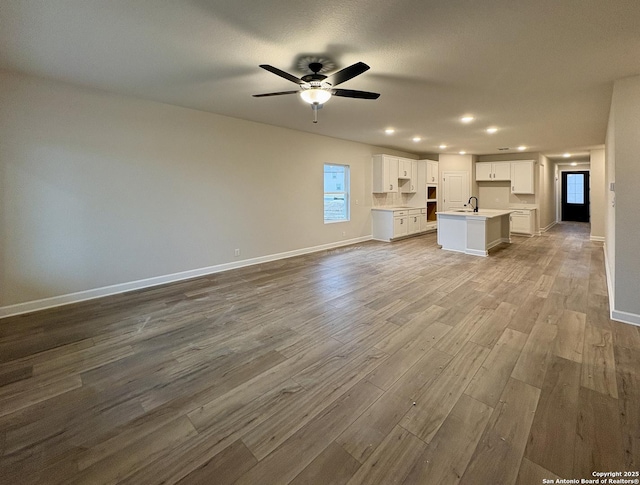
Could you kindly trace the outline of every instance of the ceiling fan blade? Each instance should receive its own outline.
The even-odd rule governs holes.
[[[334,86],[336,86],[353,78],[357,76],[371,68],[368,65],[362,62],[358,62],[337,72],[330,76],[327,80],[329,82]]]
[[[380,94],[371,92],[345,89],[336,89],[331,91],[334,96],[344,97],[364,99],[375,99],[379,98]]]
[[[305,82],[300,79],[288,73],[270,65],[263,64],[263,65],[258,66],[281,77],[297,84],[302,84]]]
[[[291,91],[277,92],[261,94],[256,94],[252,96],[254,97],[264,97],[275,96],[291,94],[295,94],[301,92],[298,90],[293,90]]]

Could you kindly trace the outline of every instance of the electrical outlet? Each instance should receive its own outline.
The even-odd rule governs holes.
[[[240,249],[238,248],[237,247],[234,251],[234,255],[237,257],[238,256],[240,256]]]
[[[343,231],[342,234],[343,237],[346,236],[346,231]]]

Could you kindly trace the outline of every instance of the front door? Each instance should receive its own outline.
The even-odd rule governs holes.
[[[590,222],[589,193],[589,171],[581,171],[579,172],[562,172],[562,221]]]

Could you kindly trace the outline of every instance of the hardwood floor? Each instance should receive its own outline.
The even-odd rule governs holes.
[[[589,241],[587,225],[563,224],[536,238],[520,238],[482,258],[437,250],[435,233],[390,244],[373,242],[255,266],[147,290],[0,320],[0,482],[15,484],[128,483],[233,484],[541,484],[543,478],[590,479],[592,471],[640,471],[640,328],[609,320],[602,245]]]

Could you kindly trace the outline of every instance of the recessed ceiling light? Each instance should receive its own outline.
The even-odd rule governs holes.
[[[460,121],[463,123],[469,123],[473,121],[474,119],[475,118],[471,115],[466,115],[462,117],[461,116]]]
[[[496,133],[498,130],[498,128],[494,127],[490,127],[486,129],[486,131],[487,133],[492,134]]]
[[[577,162],[573,162],[569,165],[573,166],[577,166]]]
[[[528,148],[525,146],[519,146],[518,145],[517,150],[522,151],[526,150]]]
[[[421,141],[421,137],[416,136],[411,139],[415,142],[419,142]]]
[[[439,145],[439,148],[442,149],[446,149],[447,147],[447,145],[443,144]]]
[[[461,155],[465,155],[466,153],[466,151],[460,151],[459,154]]]
[[[385,133],[389,135],[393,134],[394,132],[395,134],[395,129],[391,128],[387,128],[386,130],[385,128]]]
[[[564,158],[568,158],[572,156],[571,155],[570,153],[564,153],[563,156]]]

